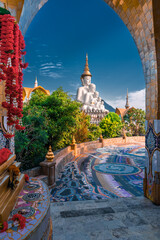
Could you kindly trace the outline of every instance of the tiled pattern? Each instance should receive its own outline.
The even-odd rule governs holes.
[[[90,153],[79,156],[76,160],[67,164],[56,182],[56,186],[51,190],[51,199],[53,202],[62,201],[75,201],[97,199],[102,199],[124,197],[143,196],[143,172],[145,165],[145,149],[141,147],[137,146],[127,146],[125,147],[112,146],[108,147],[99,149],[95,152]]]
[[[8,220],[9,228],[6,232],[2,233],[0,233],[0,240],[14,240],[31,239],[29,240],[42,239],[47,240],[48,238],[49,233],[50,229],[50,203],[49,192],[47,187],[44,183],[37,179],[32,178],[31,180],[30,178],[30,183],[27,183],[24,188],[19,195],[15,206]],[[13,221],[11,219],[13,215],[18,213],[26,217],[26,225],[24,229],[22,230],[18,229],[16,226],[12,226]],[[39,237],[41,236],[42,238]]]
[[[151,120],[146,122],[146,168],[144,182],[144,194],[151,200],[157,204],[160,204],[160,192],[159,188],[160,184],[160,120],[155,120],[153,121]]]

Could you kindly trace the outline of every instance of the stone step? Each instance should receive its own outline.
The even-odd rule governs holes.
[[[3,176],[1,176],[2,175],[6,172],[9,166],[13,163],[16,158],[16,155],[11,155],[8,160],[1,165],[0,165],[0,181]]]
[[[159,233],[160,225],[159,221],[160,211],[160,206],[157,206],[147,199],[143,197],[138,197],[134,198],[123,198],[103,200],[71,201],[73,202],[56,202],[51,204],[51,213],[53,224],[53,232],[54,240],[67,239],[72,240],[79,239],[88,240],[117,240],[115,239],[145,240],[150,239],[159,240]]]

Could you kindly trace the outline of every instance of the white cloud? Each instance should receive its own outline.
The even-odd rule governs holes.
[[[49,69],[53,69],[57,67],[55,66],[46,66],[39,68],[42,70]]]
[[[42,76],[49,77],[56,79],[57,78],[61,78],[62,76],[58,73],[47,71],[40,71],[40,73]]]
[[[77,82],[73,83],[75,82],[70,82],[70,87],[71,85],[72,89],[73,87],[76,92],[77,90],[81,85],[80,83],[75,83]]]
[[[40,69],[44,69],[51,68],[61,69],[62,67],[62,63],[58,62],[59,63],[47,62],[49,63],[45,63],[41,64],[41,65]]]
[[[56,70],[62,69],[62,63],[58,63],[49,62],[41,64],[40,69],[40,74],[43,76],[50,77],[55,79],[56,78],[60,78],[62,77],[61,74],[57,73],[58,72],[53,72],[53,69]]]
[[[141,109],[145,110],[145,89],[143,89],[138,91],[132,92],[130,92],[129,95],[129,103],[130,107],[140,108]],[[109,100],[111,99],[106,100],[106,102],[115,108],[117,107],[120,108],[124,108],[126,103],[126,97],[124,96],[117,96],[116,98]]]
[[[60,62],[55,65],[58,67],[62,67],[62,63]]]

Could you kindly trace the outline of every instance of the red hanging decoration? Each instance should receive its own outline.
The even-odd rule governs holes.
[[[23,87],[22,89],[23,76],[22,69],[27,68],[28,64],[22,62],[22,57],[27,53],[24,51],[25,45],[24,38],[14,17],[8,14],[0,15],[0,81],[5,81],[5,93],[6,101],[2,103],[2,106],[7,109],[7,124],[10,131],[4,136],[7,138],[12,138],[14,135],[14,129],[20,130],[24,130],[24,127],[22,125],[22,120],[23,114],[22,116],[23,102]]]

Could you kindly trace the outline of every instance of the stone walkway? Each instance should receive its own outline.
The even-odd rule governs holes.
[[[145,198],[141,197],[133,198],[124,198],[104,200],[98,200],[63,202],[51,203],[51,214],[53,222],[53,240],[114,240],[118,239],[123,240],[160,240],[160,207],[153,204]]]

